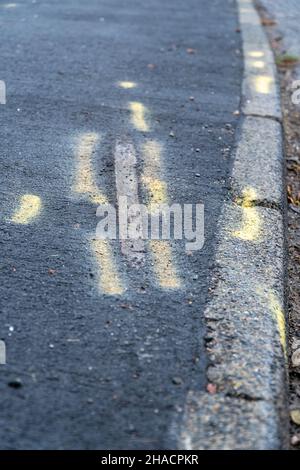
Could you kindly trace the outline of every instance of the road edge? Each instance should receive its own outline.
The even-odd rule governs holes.
[[[208,383],[206,392],[191,390],[188,395],[179,432],[178,447],[188,449],[280,449],[288,447],[288,422],[287,399],[285,277],[286,267],[284,165],[280,98],[274,57],[252,0],[237,0],[243,44],[244,74],[242,89],[242,110],[231,176],[231,186],[230,197],[225,201],[218,229],[215,267],[212,274],[209,302],[205,310],[206,334],[205,338],[208,361],[207,377]]]

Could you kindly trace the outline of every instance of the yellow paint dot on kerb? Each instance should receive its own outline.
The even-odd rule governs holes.
[[[108,203],[106,196],[100,192],[97,186],[94,175],[92,165],[92,158],[99,141],[99,134],[90,132],[92,133],[86,133],[80,136],[76,148],[76,158],[77,162],[76,175],[73,191],[79,194],[86,195],[90,201],[98,205]]]
[[[91,245],[99,270],[99,290],[104,293],[110,295],[121,295],[124,291],[123,287],[118,274],[117,269],[113,260],[113,257],[109,243],[107,240],[95,239],[91,239]]]
[[[131,120],[134,127],[138,130],[144,132],[148,132],[149,130],[149,126],[147,122],[146,121],[146,114],[148,111],[147,109],[142,103],[138,102],[131,102],[130,101],[129,106],[131,113]]]
[[[285,317],[283,309],[276,295],[272,292],[269,295],[269,301],[271,310],[274,318],[277,323],[278,330],[280,338],[281,345],[283,349],[285,356],[287,356],[286,332],[285,319]]]
[[[30,194],[24,194],[21,198],[19,207],[16,210],[13,216],[12,215],[11,221],[17,224],[28,224],[32,222],[36,218],[40,212],[42,206],[40,197]]]
[[[119,87],[125,89],[132,89],[137,87],[137,84],[135,82],[129,81],[119,81],[118,84]]]
[[[267,300],[269,306],[274,320],[276,323],[280,341],[286,360],[287,360],[287,345],[286,328],[286,324],[284,311],[282,305],[274,291],[264,291],[260,285],[256,290],[258,295],[265,301]]]
[[[262,51],[251,51],[247,54],[251,57],[254,58],[262,58],[264,56],[264,52]]]
[[[250,64],[255,68],[261,69],[265,67],[265,63],[266,62],[262,61],[256,60],[258,61],[254,61]]]
[[[253,78],[254,82],[254,87],[256,92],[263,94],[269,94],[271,89],[271,86],[274,82],[273,78],[271,76],[267,76],[261,75]]]
[[[150,240],[149,242],[151,250],[154,263],[154,269],[160,286],[166,289],[175,289],[180,287],[180,280],[177,275],[172,259],[172,251],[168,241],[160,240]]]
[[[233,232],[233,236],[242,240],[247,241],[254,241],[258,239],[261,232],[261,221],[257,209],[253,207],[253,203],[257,198],[256,191],[252,188],[248,188],[243,191],[243,196],[240,202],[242,209],[242,224],[241,229]]]

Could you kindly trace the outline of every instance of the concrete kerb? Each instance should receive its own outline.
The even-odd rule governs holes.
[[[216,261],[211,284],[210,300],[204,313],[207,326],[206,343],[209,364],[207,374],[209,385],[208,392],[189,391],[183,420],[179,430],[178,448],[191,449],[280,449],[286,446],[288,418],[286,403],[286,335],[285,312],[285,258],[283,157],[280,102],[273,56],[259,18],[251,0],[238,0],[241,30],[243,38],[244,66],[242,113],[240,134],[236,149],[231,178],[232,183],[231,200],[225,203],[219,225]]]

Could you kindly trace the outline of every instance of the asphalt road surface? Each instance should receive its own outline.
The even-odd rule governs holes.
[[[188,391],[206,388],[202,312],[207,301],[210,271],[214,261],[214,237],[220,212],[228,191],[227,178],[240,98],[242,63],[235,2],[230,0],[93,0],[86,2],[75,0],[26,0],[0,4],[1,76],[7,86],[7,104],[0,106],[0,198],[1,218],[0,305],[1,311],[0,338],[6,342],[8,364],[0,366],[0,448],[7,449],[162,449],[181,446],[172,428],[181,419]],[[96,240],[95,233],[97,224],[96,209],[102,203],[116,204],[117,195],[127,194],[133,202],[205,203],[205,245],[201,250],[186,254],[183,241],[146,242],[141,244]]]

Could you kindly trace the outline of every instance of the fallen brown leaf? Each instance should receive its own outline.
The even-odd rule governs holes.
[[[277,24],[278,23],[274,20],[270,18],[265,18],[261,20],[262,25],[265,26],[273,26]]]
[[[208,393],[213,394],[215,394],[217,390],[217,386],[215,384],[209,383],[208,382],[207,389]]]

